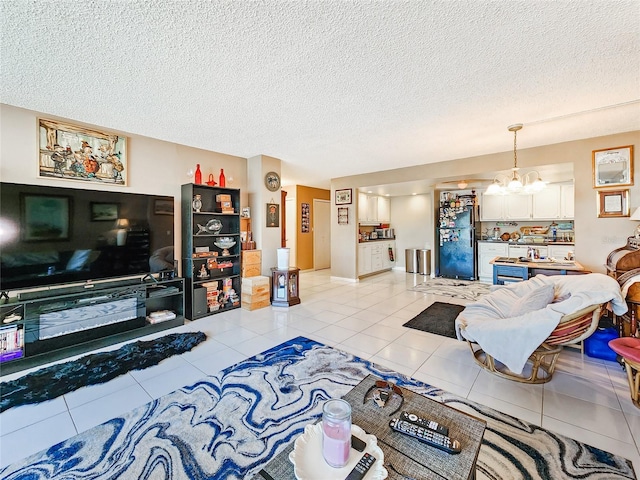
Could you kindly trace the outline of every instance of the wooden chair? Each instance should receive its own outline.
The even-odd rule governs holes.
[[[615,339],[610,341],[609,346],[619,355],[623,358],[624,363],[629,385],[632,402],[636,407],[640,408],[640,338],[627,337]]]
[[[475,361],[483,368],[498,376],[523,383],[534,384],[540,384],[548,382],[552,378],[558,357],[564,346],[579,344],[597,329],[605,304],[595,304],[571,314],[564,315],[557,326],[549,336],[532,354],[529,358],[525,372],[530,368],[529,374],[515,374],[484,351],[477,343],[466,340],[474,356]]]

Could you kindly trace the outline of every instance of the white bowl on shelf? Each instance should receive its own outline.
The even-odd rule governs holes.
[[[214,243],[217,247],[224,249],[227,249],[232,247],[237,244],[233,237],[222,237],[217,239]]]

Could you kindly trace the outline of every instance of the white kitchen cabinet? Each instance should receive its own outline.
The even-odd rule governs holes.
[[[393,249],[395,261],[395,240],[388,241],[376,241],[361,243],[358,246],[358,276],[361,276],[393,268],[394,263],[390,261],[389,252],[389,248]]]
[[[382,252],[383,250],[381,242],[377,242],[371,245],[371,272],[374,272],[382,270],[383,266]]]
[[[493,265],[489,262],[498,256],[502,256],[504,257],[508,256],[508,243],[501,243],[479,242],[478,245],[478,258],[479,280],[486,283],[493,283]]]
[[[358,193],[358,222],[362,224],[369,224],[373,225],[381,223],[390,223],[390,201],[388,198],[375,195],[371,195],[363,193]]]
[[[505,215],[505,219],[512,220],[532,219],[531,195],[521,195],[516,195],[503,196],[503,200],[505,203],[504,207]]]
[[[562,219],[574,219],[575,192],[575,188],[573,184],[569,185],[560,185],[561,192],[560,196],[561,214]]]
[[[507,256],[516,258],[523,257],[527,257],[527,252],[529,247],[537,249],[540,257],[548,257],[548,247],[545,245],[509,245],[508,249],[509,255]]]
[[[358,221],[360,222],[367,221],[368,213],[368,206],[367,202],[368,198],[368,195],[364,193],[358,193]]]
[[[509,245],[508,248],[508,256],[514,258],[525,257],[527,256],[528,246],[520,245]]]
[[[572,245],[548,245],[548,256],[556,259],[557,260],[565,259],[569,252],[574,252],[575,245],[571,244]]]
[[[370,195],[363,193],[358,193],[358,219],[359,223],[369,223],[373,224],[377,222],[377,217],[378,205],[377,196]]]
[[[497,195],[487,195],[481,194],[480,211],[481,221],[498,221],[504,219],[504,199],[505,197]]]
[[[555,184],[546,186],[543,191],[530,195],[515,194],[502,196],[498,195],[481,195],[480,208],[482,221],[519,220],[524,221],[570,219],[574,218],[574,185],[559,185]]]
[[[547,185],[543,191],[536,193],[532,195],[532,219],[561,219],[561,189],[560,185]]]
[[[377,199],[377,221],[381,223],[390,223],[390,199],[386,197],[379,196]]]
[[[364,275],[372,272],[372,266],[371,259],[372,259],[371,248],[372,244],[362,243],[358,245],[358,275]]]

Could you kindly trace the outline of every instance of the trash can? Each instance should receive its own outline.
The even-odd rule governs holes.
[[[417,249],[417,258],[418,268],[417,273],[424,275],[430,275],[431,257],[429,249]]]
[[[410,248],[405,250],[405,257],[406,273],[418,273],[418,263],[417,248]]]

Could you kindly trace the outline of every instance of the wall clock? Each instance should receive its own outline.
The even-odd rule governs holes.
[[[277,191],[280,187],[280,177],[278,173],[274,172],[268,172],[265,176],[265,185],[268,190],[273,192]]]

